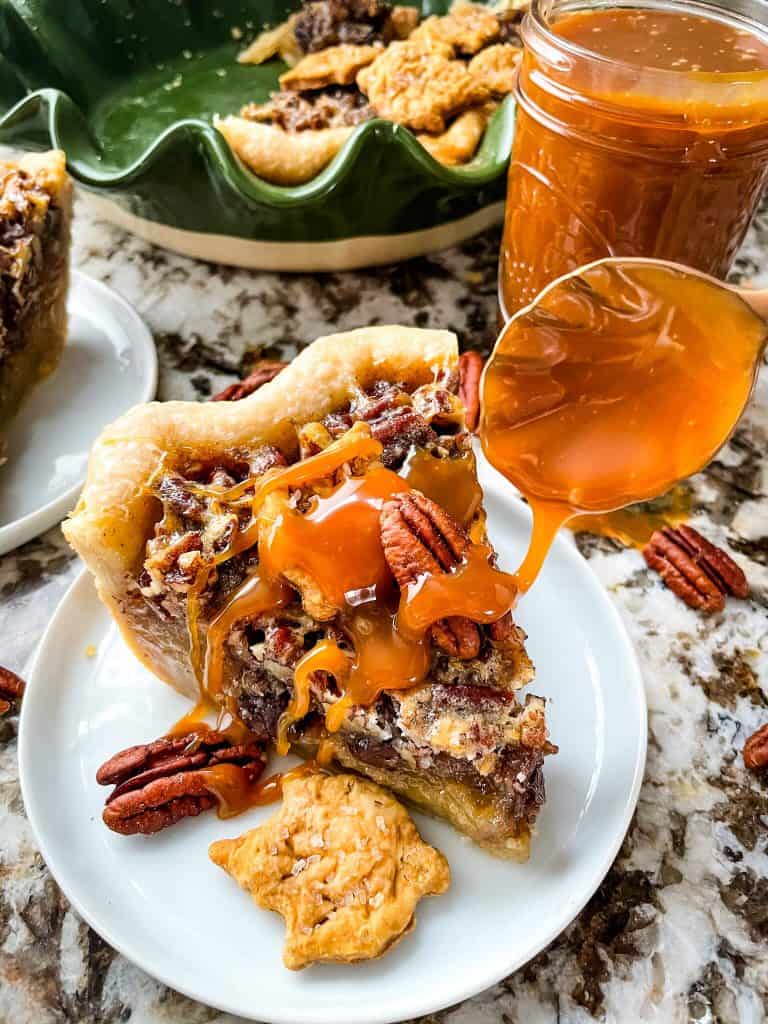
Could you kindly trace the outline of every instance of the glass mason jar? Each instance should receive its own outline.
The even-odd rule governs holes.
[[[629,7],[633,10],[675,12],[713,19],[768,44],[768,0],[729,0],[730,6],[706,0],[636,0],[632,3],[573,0],[535,0],[521,27],[524,49],[516,95],[518,110],[508,182],[507,203],[499,272],[500,308],[505,319],[533,299],[547,283],[582,264],[607,256],[652,256],[679,261],[721,278],[727,274],[768,178],[768,70],[730,71],[646,67],[589,50],[552,30],[557,20],[573,13]]]

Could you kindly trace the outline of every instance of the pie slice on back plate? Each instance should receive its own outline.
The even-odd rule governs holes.
[[[130,647],[149,669],[195,701],[202,696],[240,718],[257,737],[363,774],[454,825],[495,854],[521,860],[528,856],[530,832],[544,799],[543,756],[555,749],[547,742],[543,699],[515,694],[534,677],[522,630],[512,621],[510,578],[498,571],[485,532],[482,498],[458,389],[458,344],[450,332],[381,326],[321,338],[262,389],[239,402],[150,404],[135,408],[108,429],[94,447],[84,493],[64,532],[85,561]]]
[[[0,432],[4,429],[34,385],[53,371],[58,364],[67,335],[66,300],[67,296],[72,188],[66,173],[65,156],[60,150],[41,154],[27,154],[18,161],[0,161],[0,284],[2,288],[2,305],[0,309]]]

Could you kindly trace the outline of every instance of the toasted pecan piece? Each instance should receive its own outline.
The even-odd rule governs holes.
[[[352,775],[327,776],[319,773],[286,781],[280,811],[267,822],[236,839],[214,842],[208,855],[246,890],[260,907],[278,912],[285,918],[286,934],[283,958],[286,967],[296,970],[318,961],[354,962],[379,957],[413,927],[415,906],[422,897],[445,892],[450,884],[449,866],[441,853],[424,843],[406,811],[386,790]]]
[[[261,360],[256,363],[248,376],[224,389],[212,397],[210,401],[235,401],[243,399],[274,379],[285,367],[287,363],[280,361]]]
[[[448,572],[460,564],[469,545],[467,535],[451,516],[433,501],[417,491],[410,491],[396,496],[383,505],[380,516],[381,534],[384,553],[391,572],[401,590],[415,582],[422,576]],[[430,632],[433,642],[448,654],[466,660],[476,657],[480,651],[481,636],[477,624],[464,617],[453,616],[438,621],[432,625]]]
[[[0,666],[0,716],[9,711],[14,704],[22,698],[24,693],[26,684],[16,673],[7,668]]]
[[[484,360],[481,354],[475,350],[467,350],[461,354],[459,361],[459,394],[464,406],[466,424],[468,429],[473,432],[477,429],[480,413],[480,382],[484,366]]]
[[[752,734],[745,743],[743,750],[743,758],[745,766],[752,771],[760,771],[768,767],[768,722]]]
[[[225,734],[212,730],[206,730],[177,737],[163,737],[150,743],[129,747],[110,758],[97,770],[96,779],[100,785],[115,785],[114,789],[107,799],[103,814],[104,823],[113,831],[126,835],[155,833],[186,817],[195,816],[217,804],[217,797],[204,770],[222,764],[230,764],[239,768],[247,782],[256,781],[267,762],[263,743],[255,742],[233,745]]]
[[[745,574],[727,553],[710,542],[690,526],[684,524],[674,528],[668,527],[654,533],[643,551],[647,565],[659,573],[667,587],[691,607],[707,614],[724,610],[726,595],[744,599],[748,596],[749,589]]]

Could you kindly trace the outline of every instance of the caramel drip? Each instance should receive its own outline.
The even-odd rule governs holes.
[[[374,458],[382,452],[382,445],[370,436],[370,428],[365,423],[358,423],[341,438],[316,455],[282,469],[270,470],[261,477],[252,477],[226,490],[196,486],[195,492],[215,499],[216,506],[219,510],[229,501],[239,499],[253,486],[251,522],[244,528],[236,527],[234,533],[225,549],[213,556],[198,574],[187,595],[187,623],[190,642],[190,660],[198,680],[203,680],[202,649],[199,626],[200,596],[205,589],[213,571],[217,566],[255,545],[258,541],[259,527],[258,510],[265,497],[274,490],[294,488],[333,474],[346,463],[359,458]]]
[[[356,459],[372,459],[378,457],[383,449],[381,443],[370,436],[370,427],[362,422],[356,422],[349,431],[322,451],[282,469],[269,472],[259,479],[254,491],[253,506],[255,514],[267,495],[278,489],[298,488],[319,480],[332,476],[344,465]]]
[[[312,497],[307,513],[285,507],[270,525],[260,545],[260,563],[264,572],[274,579],[297,570],[309,577],[325,598],[337,608],[343,608],[348,600],[355,601],[363,591],[365,596],[383,595],[392,588],[392,578],[386,563],[380,539],[379,515],[383,504],[395,494],[407,490],[408,486],[396,473],[376,464],[363,476],[348,478],[327,497]]]
[[[315,760],[319,768],[325,768],[331,765],[334,759],[334,745],[327,737],[323,737],[319,742],[316,755]]]
[[[326,712],[325,726],[328,733],[334,733],[340,728],[350,708],[373,704],[383,690],[398,690],[413,687],[424,680],[429,670],[430,660],[429,646],[422,636],[406,636],[398,627],[391,608],[376,601],[347,611],[342,620],[342,627],[349,638],[352,650],[347,653],[331,640],[322,640],[301,659],[294,672],[294,698],[278,724],[278,753],[287,753],[289,746],[287,731],[292,723],[304,717],[309,710],[311,680],[315,673],[322,672],[332,676],[340,696]]]
[[[672,489],[667,496],[651,508],[640,506],[636,506],[605,513],[575,516],[567,522],[568,529],[574,532],[584,531],[612,538],[625,546],[641,548],[650,540],[653,533],[666,527],[673,527],[688,520],[692,506],[692,499],[690,490],[682,485]]]
[[[202,697],[192,709],[171,726],[165,735],[169,737],[183,736],[192,733],[210,730],[210,726],[204,721],[208,716],[219,711],[207,697]]]
[[[340,698],[332,705],[328,708],[325,718],[325,727],[328,733],[335,733],[340,729],[348,713],[354,705],[355,701],[350,693],[344,692]]]
[[[397,621],[400,634],[409,637],[423,637],[429,627],[439,619],[455,616],[465,617],[479,623],[491,623],[497,621],[513,607],[517,594],[517,579],[489,564],[490,549],[480,545],[471,545],[464,560],[453,572],[424,576],[409,586],[401,595]]]
[[[574,513],[569,506],[558,503],[543,502],[536,499],[528,499],[533,514],[532,531],[528,549],[524,559],[514,575],[516,583],[521,593],[525,593],[533,585],[539,574],[559,529],[569,521]]]
[[[521,591],[533,583],[559,526],[576,514],[601,514],[666,493],[676,482],[703,467],[726,441],[747,402],[768,328],[737,295],[704,278],[661,265],[627,259],[593,266],[554,284],[505,326],[483,378],[481,438],[488,460],[522,491],[532,506],[535,520],[530,550],[517,575]]]
[[[234,624],[255,618],[262,614],[283,608],[293,601],[293,590],[283,582],[269,580],[259,573],[255,573],[244,582],[230,598],[222,610],[217,614],[208,627],[205,666],[203,679],[205,696],[214,699],[221,694],[223,687],[224,646],[227,637]]]
[[[351,642],[355,653],[349,677],[342,688],[351,705],[371,705],[383,690],[403,690],[417,685],[425,679],[430,667],[430,644],[422,637],[408,637],[398,628],[395,609],[382,602],[377,602],[358,607],[344,619],[343,626]],[[334,732],[340,723],[337,719],[341,712],[325,722],[329,732]]]
[[[349,677],[351,656],[340,649],[336,643],[328,639],[323,639],[304,655],[296,665],[294,671],[294,694],[288,707],[279,720],[276,747],[277,752],[282,755],[287,754],[290,746],[287,734],[291,724],[304,718],[310,708],[310,692],[311,678],[314,673],[320,671],[328,673],[340,684]]]
[[[218,800],[218,816],[224,819],[238,815],[253,807],[272,804],[281,798],[284,784],[291,779],[304,777],[321,770],[315,761],[308,761],[282,773],[277,773],[264,779],[250,780],[246,770],[236,765],[222,764],[199,770],[206,778],[211,791]]]
[[[447,511],[464,527],[468,527],[481,506],[482,492],[476,476],[476,459],[471,449],[454,458],[438,458],[423,449],[417,448],[409,457],[399,473],[412,489],[419,490]]]
[[[233,745],[245,744],[254,741],[254,735],[240,719],[233,708],[228,703],[221,707],[206,696],[201,700],[186,714],[173,724],[164,735],[168,737],[189,736],[200,736],[212,731],[219,733]],[[212,727],[204,720],[211,715],[216,715],[216,722]]]

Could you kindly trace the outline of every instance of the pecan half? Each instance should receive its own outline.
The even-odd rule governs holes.
[[[768,767],[768,723],[766,723],[748,738],[743,749],[743,758],[745,766],[752,771],[759,771]]]
[[[675,528],[667,527],[654,533],[642,552],[647,564],[660,574],[665,584],[688,605],[707,614],[722,611],[727,595],[745,599],[748,595],[748,584],[744,573],[728,554],[711,543],[690,526],[682,525]]]
[[[233,746],[225,734],[212,730],[176,737],[165,737],[151,743],[130,747],[113,756],[99,768],[95,778],[100,785],[115,785],[114,789],[107,799],[103,814],[104,823],[113,831],[125,835],[154,833],[172,825],[184,817],[195,816],[215,805],[218,799],[210,786],[210,780],[202,770],[224,763],[236,765],[243,771],[245,783],[255,781],[261,774],[266,763],[265,745],[255,742]]]
[[[449,571],[460,564],[469,544],[467,535],[449,514],[433,501],[417,491],[409,491],[398,495],[384,504],[380,514],[381,537],[385,557],[397,585],[403,589],[420,577]],[[432,625],[430,632],[433,642],[449,655],[466,660],[476,657],[480,649],[481,636],[477,624],[467,618],[454,616],[442,619]]]
[[[15,673],[9,669],[0,666],[0,715],[7,713],[16,702],[20,700],[24,693],[26,683]]]
[[[250,374],[242,380],[231,385],[212,397],[210,401],[235,401],[243,399],[256,391],[261,387],[275,378],[288,364],[281,361],[263,360],[255,363]]]
[[[465,422],[468,429],[473,432],[477,429],[480,412],[480,380],[484,366],[484,360],[481,354],[475,350],[468,350],[461,354],[459,360],[459,394],[465,409]]]

